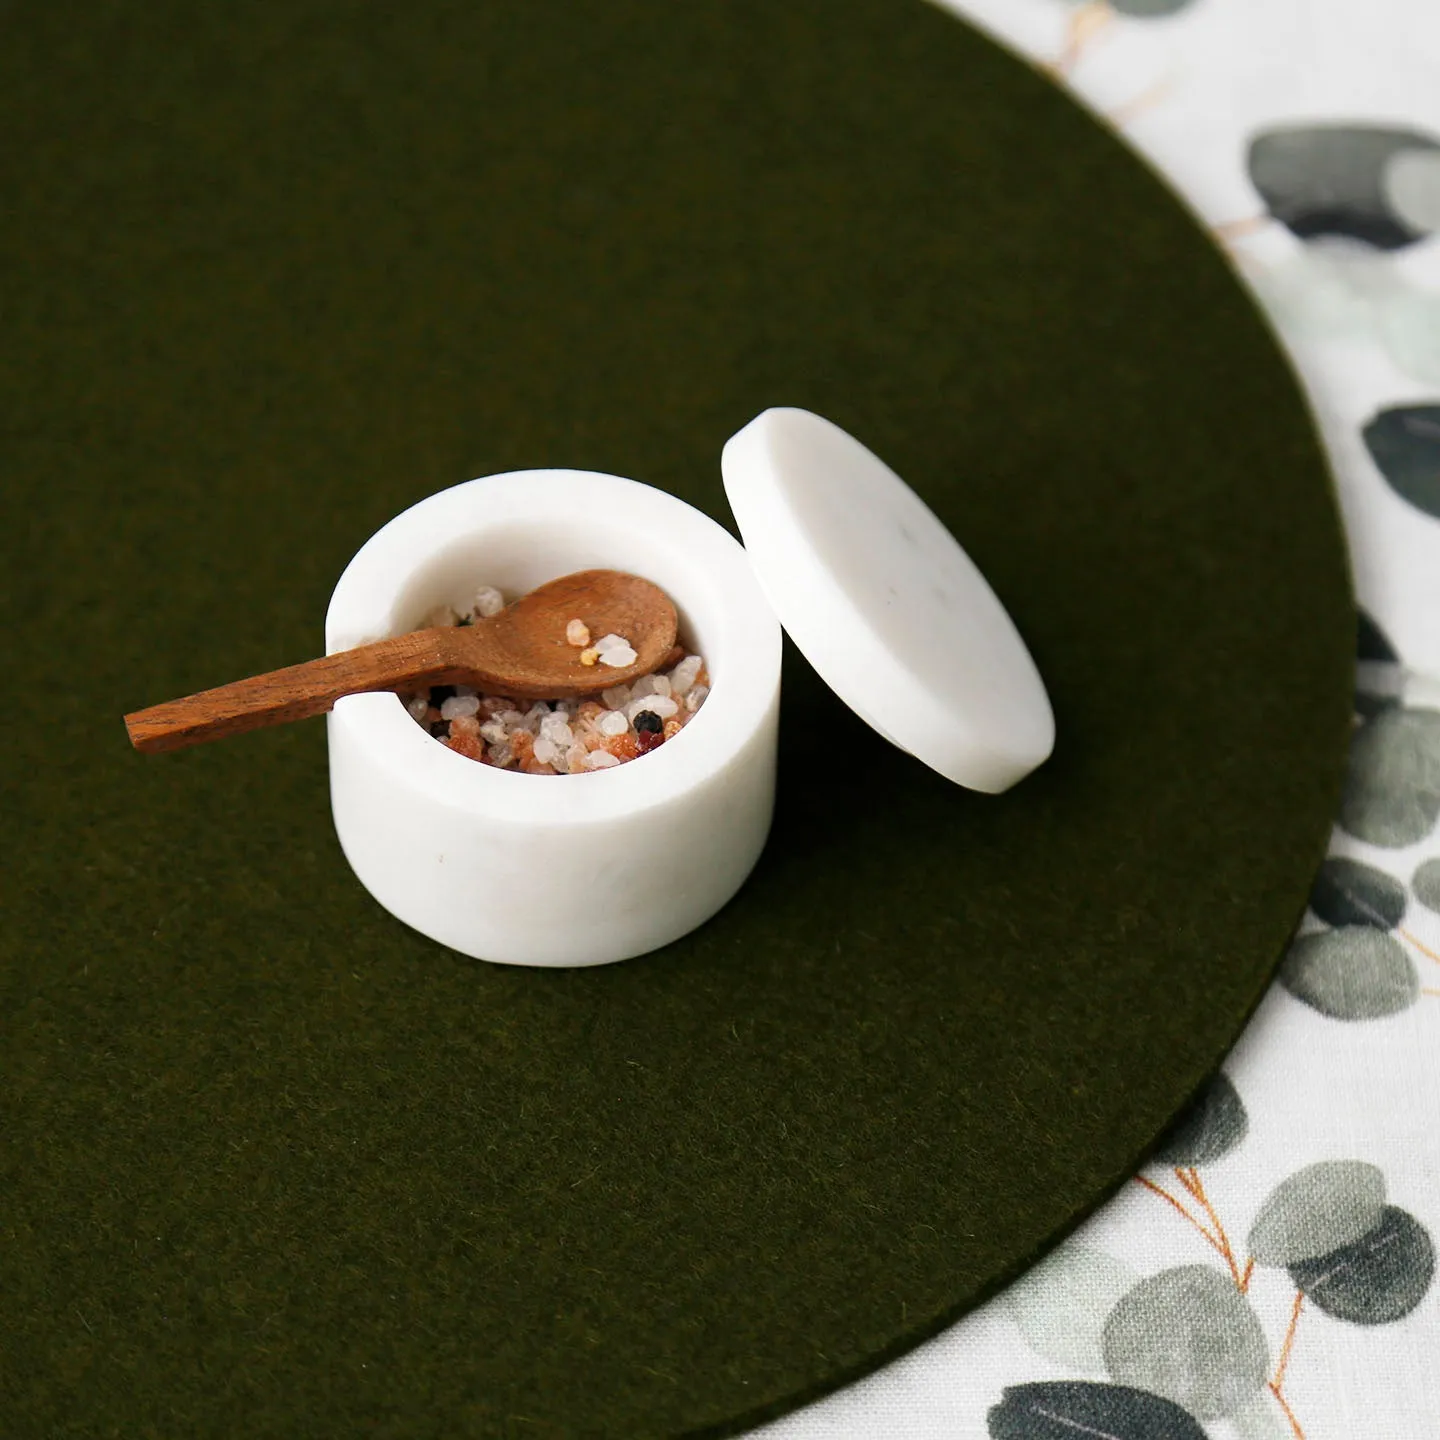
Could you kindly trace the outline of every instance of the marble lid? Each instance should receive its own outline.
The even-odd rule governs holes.
[[[1045,760],[1054,746],[1054,718],[1044,683],[1014,623],[977,567],[945,526],[899,476],[847,432],[816,414],[794,407],[766,409],[728,441],[721,456],[725,489],[761,587],[784,628],[827,684],[878,733],[959,785],[993,794],[1008,789]]]

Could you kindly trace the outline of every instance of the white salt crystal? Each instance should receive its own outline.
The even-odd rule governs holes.
[[[488,751],[488,755],[492,763],[498,766],[506,766],[512,763],[514,757],[512,747],[507,743],[491,744]]]
[[[480,728],[480,735],[488,743],[496,745],[505,741],[508,734],[506,727],[497,719],[482,724]]]
[[[638,714],[647,711],[657,714],[662,719],[670,718],[677,713],[679,707],[677,702],[669,696],[649,695],[633,700],[628,708],[629,718],[633,721]]]
[[[561,753],[553,742],[543,736],[535,741],[533,748],[533,754],[536,761],[543,764],[548,764],[558,759]]]
[[[590,643],[590,634],[588,628],[581,619],[577,618],[569,620],[566,629],[566,640],[571,645],[582,649],[588,647]]]
[[[506,607],[502,593],[493,586],[485,585],[478,588],[474,595],[473,606],[474,613],[485,618],[493,617]]]
[[[626,714],[618,710],[609,710],[599,717],[595,726],[601,735],[613,737],[623,734],[629,729],[629,721]]]
[[[523,718],[525,728],[533,732],[537,731],[538,727],[551,713],[549,706],[542,702],[537,700],[525,714]]]
[[[583,770],[587,757],[591,752],[587,751],[582,744],[572,744],[564,756],[564,763],[570,773],[577,773]]]
[[[690,655],[681,660],[671,673],[669,679],[672,694],[681,697],[686,696],[693,685],[703,664],[702,658],[697,655]]]
[[[601,694],[601,701],[611,710],[623,710],[631,697],[631,692],[628,686],[621,685],[604,690]]]
[[[512,709],[501,712],[494,718],[504,725],[507,731],[512,731],[518,728],[525,728],[526,716],[517,710]]]
[[[413,697],[407,703],[406,707],[409,714],[417,721],[422,721],[429,707],[429,698],[427,694]]]
[[[593,647],[603,656],[607,651],[618,648],[629,648],[629,643],[626,638],[614,633],[610,633],[593,643]]]
[[[455,696],[447,698],[440,707],[442,719],[449,721],[464,717],[473,717],[479,711],[479,700],[473,693],[468,696]]]
[[[604,750],[598,750],[588,753],[585,762],[586,768],[593,771],[612,767],[621,763],[615,756]]]
[[[561,750],[567,749],[573,741],[572,729],[563,714],[552,714],[540,722],[540,735],[554,746]]]
[[[672,693],[672,687],[669,678],[662,674],[655,674],[650,677],[653,694],[669,697]]]
[[[631,685],[631,695],[632,699],[656,693],[655,675],[647,675],[639,678]]]
[[[634,664],[638,657],[636,651],[628,645],[624,645],[602,652],[599,657],[599,663],[615,668],[624,668]]]
[[[697,685],[690,689],[685,698],[686,709],[692,713],[697,711],[709,693],[708,687],[703,685]]]

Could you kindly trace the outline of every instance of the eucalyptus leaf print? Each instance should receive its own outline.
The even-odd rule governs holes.
[[[1154,1158],[1157,1162],[1172,1166],[1193,1166],[1210,1163],[1221,1158],[1241,1143],[1248,1129],[1248,1120],[1243,1103],[1232,1082],[1222,1071],[1209,1081],[1180,1115],[1157,1147]]]
[[[1231,1414],[1264,1388],[1269,1356],[1263,1331],[1244,1294],[1225,1276],[1208,1265],[1187,1265],[1163,1271],[1140,1282],[1114,1309],[1104,1329],[1104,1352],[1108,1371],[1118,1381],[1157,1393],[1179,1404],[1202,1421]]]
[[[1361,1239],[1379,1223],[1385,1204],[1384,1176],[1377,1167],[1358,1161],[1317,1162],[1293,1174],[1273,1190],[1254,1219],[1248,1238],[1250,1252],[1261,1265],[1284,1267],[1327,1254]]]
[[[1193,0],[1109,0],[1117,14],[1133,18],[1156,18],[1170,15],[1186,8]]]
[[[1412,878],[1412,888],[1419,903],[1432,911],[1440,913],[1440,855],[1422,863],[1415,872]]]
[[[1440,818],[1440,712],[1427,709],[1388,708],[1367,719],[1352,736],[1348,771],[1340,816],[1341,827],[1356,838],[1383,848],[1403,848],[1426,838]]]
[[[1139,1276],[1121,1261],[1097,1249],[1072,1241],[1060,1247],[1014,1283],[1006,1293],[1003,1301],[1030,1348],[1067,1369],[1084,1374],[1106,1374],[1102,1340],[1106,1319],[1115,1305],[1138,1282]]]
[[[1324,236],[1343,237],[1382,250],[1398,250],[1429,236],[1437,229],[1436,206],[1440,183],[1440,140],[1414,129],[1351,124],[1328,124],[1276,128],[1254,136],[1246,158],[1250,177],[1271,215],[1304,241]]]
[[[1404,1209],[1386,1205],[1374,1227],[1363,1236],[1324,1255],[1303,1260],[1290,1266],[1290,1277],[1306,1298],[1331,1317],[1356,1324],[1369,1326],[1393,1323],[1411,1313],[1425,1296],[1433,1278],[1435,1263],[1434,1246],[1424,1226]]]
[[[1380,411],[1364,426],[1362,434],[1371,458],[1395,494],[1427,515],[1440,519],[1440,404],[1394,406]]]
[[[1133,1387],[1074,1381],[1047,1381],[1005,1388],[1001,1400],[986,1414],[990,1440],[1207,1440],[1203,1429],[1194,1417],[1168,1399]]]
[[[1357,610],[1356,625],[1356,655],[1358,661],[1388,664],[1399,664],[1400,656],[1379,624],[1365,610]]]
[[[1360,1021],[1380,1019],[1410,1008],[1420,998],[1420,983],[1416,967],[1398,940],[1368,925],[1350,925],[1333,930],[1303,935],[1293,942],[1277,973],[1281,985],[1298,999],[1332,1020]]]
[[[1309,905],[1316,916],[1331,926],[1368,926],[1387,932],[1400,924],[1407,907],[1406,888],[1400,881],[1376,868],[1345,857],[1332,856],[1323,862],[1312,889]]]

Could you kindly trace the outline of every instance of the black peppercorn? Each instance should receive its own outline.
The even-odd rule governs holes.
[[[656,712],[644,709],[633,718],[633,725],[637,735],[647,733],[658,734],[663,731],[663,720]]]

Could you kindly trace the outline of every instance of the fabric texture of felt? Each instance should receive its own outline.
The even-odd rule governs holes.
[[[0,1044],[0,1427],[6,1435],[645,1436],[730,1433],[818,1394],[919,1341],[1018,1272],[1117,1186],[1238,1034],[1302,910],[1334,814],[1349,719],[1352,600],[1326,470],[1293,377],[1218,253],[1149,171],[1040,77],[940,11],[906,0],[613,0],[609,3],[298,0],[241,7],[85,2],[12,12],[0,64],[7,224],[1,228],[8,659]],[[700,932],[660,954],[597,970],[534,973],[461,960],[392,922],[354,882],[332,837],[318,721],[154,759],[127,750],[122,712],[316,654],[328,590],[363,539],[415,499],[476,474],[551,464],[612,471],[666,487],[727,522],[717,465],[722,442],[764,406],[804,405],[848,428],[904,475],[956,532],[1013,613],[1051,687],[1060,733],[1054,760],[1005,797],[969,795],[879,742],[788,653],[778,817],[766,856],[738,899]]]

